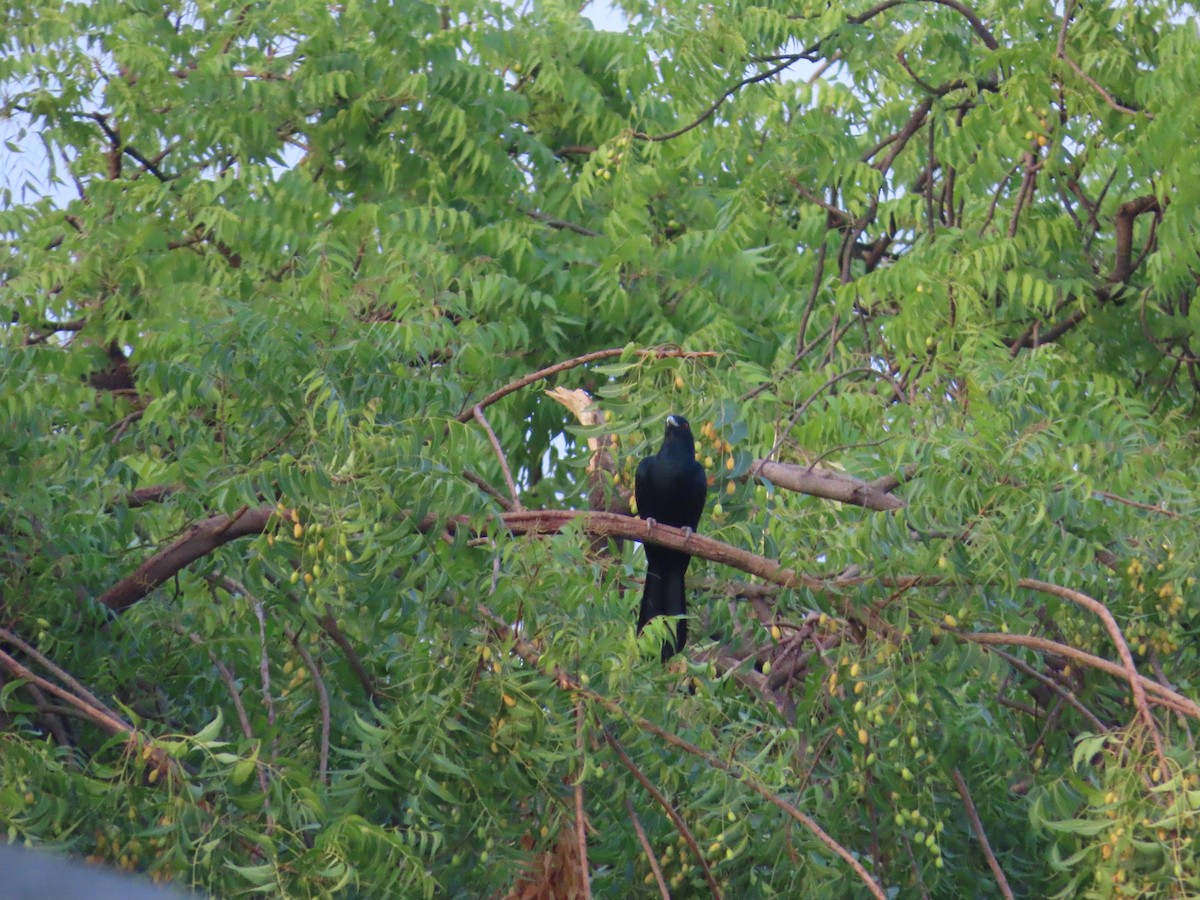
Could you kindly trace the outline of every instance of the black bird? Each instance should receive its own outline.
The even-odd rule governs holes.
[[[664,440],[658,453],[641,460],[636,471],[635,492],[639,516],[655,522],[694,531],[699,523],[707,493],[707,478],[703,467],[695,458],[694,439],[687,419],[679,415],[671,415],[667,417]],[[638,618],[638,633],[654,616],[686,616],[684,578],[691,558],[690,554],[646,543],[644,548],[648,563],[644,590]],[[664,662],[685,647],[688,623],[682,618],[677,621],[675,643],[664,642],[661,655]]]

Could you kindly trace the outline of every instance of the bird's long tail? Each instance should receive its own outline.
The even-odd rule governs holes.
[[[645,586],[638,617],[638,633],[654,616],[686,616],[685,575],[691,556],[687,554],[646,545],[647,567]],[[687,618],[678,618],[673,623],[676,636],[673,646],[670,641],[664,641],[662,649],[662,661],[666,660],[683,649],[687,638]]]

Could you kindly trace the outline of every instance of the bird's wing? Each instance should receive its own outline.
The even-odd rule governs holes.
[[[695,531],[702,515],[706,499],[708,485],[705,470],[697,463],[694,469],[691,489],[688,494],[688,515],[690,527]]]
[[[655,457],[649,456],[641,460],[636,470],[635,477],[635,494],[638,510],[638,515],[644,518],[654,517],[654,512],[657,508],[657,498],[655,494]]]

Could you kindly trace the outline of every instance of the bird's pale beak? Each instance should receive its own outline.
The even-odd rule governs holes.
[[[667,425],[672,428],[679,428],[679,423],[677,419],[674,415],[669,415],[666,420]]]

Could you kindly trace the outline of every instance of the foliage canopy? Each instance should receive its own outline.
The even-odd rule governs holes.
[[[837,896],[1193,896],[1200,887],[1200,770],[1195,759],[1200,367],[1195,340],[1200,262],[1200,44],[1193,5],[1173,2],[623,2],[626,32],[600,31],[574,3],[29,2],[5,8],[0,68],[7,141],[0,215],[0,451],[0,818],[9,840],[48,844],[215,894],[536,897],[589,887],[599,895]],[[682,661],[660,667],[657,635],[632,633],[642,555],[628,539],[685,540],[622,517],[636,460],[655,449],[670,411],[695,422],[715,498],[691,544],[692,643]],[[545,395],[551,385],[592,391],[600,424]]]

